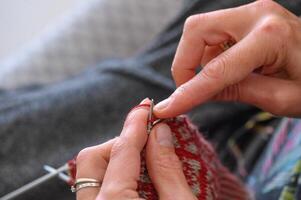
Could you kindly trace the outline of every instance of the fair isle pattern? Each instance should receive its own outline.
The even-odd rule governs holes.
[[[197,127],[192,124],[186,116],[180,116],[180,117],[169,119],[166,122],[171,129],[174,138],[175,150],[182,163],[184,173],[187,181],[192,191],[199,200],[243,200],[248,199],[248,193],[240,181],[225,168],[220,162],[213,148],[202,136],[198,131]],[[156,191],[148,175],[145,160],[145,151],[143,151],[141,155],[142,159],[141,164],[140,180],[138,182],[138,190],[140,197],[149,200],[157,200],[158,198]]]

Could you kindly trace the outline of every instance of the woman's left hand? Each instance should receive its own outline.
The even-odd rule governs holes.
[[[114,200],[125,199],[140,199],[137,190],[137,180],[139,180],[140,168],[141,161],[140,154],[146,144],[146,160],[148,172],[153,183],[158,193],[160,199],[171,199],[175,200],[179,199],[196,199],[190,189],[184,176],[180,160],[175,153],[170,129],[166,124],[160,123],[153,128],[148,139],[146,128],[149,108],[142,106],[131,111],[127,117],[122,131],[120,136],[105,143],[100,145],[87,148],[81,151],[78,156],[76,161],[77,167],[77,171],[76,178],[90,178],[99,180],[102,184],[101,187],[88,187],[80,189],[77,193],[77,200],[114,199]],[[147,104],[151,102],[147,99],[140,103]]]

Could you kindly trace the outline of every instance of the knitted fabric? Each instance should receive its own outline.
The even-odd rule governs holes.
[[[244,187],[240,180],[228,171],[220,162],[213,148],[198,131],[198,130],[190,121],[187,116],[179,116],[165,121],[171,129],[175,147],[175,151],[182,163],[183,171],[187,181],[192,191],[197,198],[201,200],[214,200],[212,199],[221,200],[238,200],[249,199],[247,190]],[[140,179],[138,182],[138,192],[141,197],[148,200],[155,200],[159,198],[148,174],[145,159],[145,151],[142,151],[142,157]]]

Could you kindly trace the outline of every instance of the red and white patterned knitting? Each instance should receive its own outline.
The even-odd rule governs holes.
[[[187,116],[180,116],[175,118],[169,119],[164,121],[171,129],[173,136],[175,147],[175,151],[182,163],[184,173],[187,181],[192,191],[199,200],[246,200],[250,199],[247,189],[244,187],[242,182],[234,175],[230,173],[228,169],[223,166],[217,156],[213,148],[203,137],[198,130],[189,120]],[[145,150],[142,154],[140,177],[138,184],[138,190],[139,196],[147,200],[157,200],[158,198],[156,191],[148,175],[145,160]],[[75,180],[76,170],[75,159],[68,162],[69,167],[70,179],[69,184],[73,185]]]
[[[184,173],[187,181],[192,191],[199,200],[242,200],[249,199],[248,192],[240,180],[228,171],[220,162],[213,148],[202,136],[198,131],[197,127],[192,124],[186,116],[181,116],[164,121],[171,127],[175,146],[175,150],[182,163]],[[142,157],[140,179],[138,182],[138,192],[141,197],[148,200],[154,200],[158,199],[156,191],[148,175],[146,165],[144,152],[143,150]]]

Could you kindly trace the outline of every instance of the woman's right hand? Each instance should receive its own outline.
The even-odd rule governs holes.
[[[273,1],[261,0],[244,6],[191,16],[186,21],[181,39],[172,66],[172,73],[178,89],[167,99],[155,106],[154,110],[157,117],[162,118],[172,117],[183,113],[204,102],[214,99],[246,102],[277,115],[296,116],[301,117],[301,23],[299,18]],[[232,39],[236,40],[236,44],[226,51],[222,51],[219,44]],[[195,70],[201,63],[205,68],[196,75]]]

